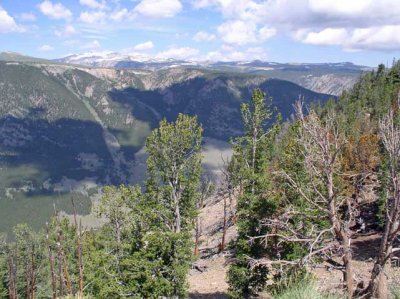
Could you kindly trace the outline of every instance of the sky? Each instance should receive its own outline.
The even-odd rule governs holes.
[[[73,54],[92,52],[118,52],[126,54],[141,55],[157,58],[169,58],[204,61],[239,61],[260,60],[278,62],[350,62],[370,66],[375,66],[380,63],[390,65],[394,58],[400,58],[400,0],[65,0],[0,0],[0,51],[11,51],[42,58],[58,58]]]

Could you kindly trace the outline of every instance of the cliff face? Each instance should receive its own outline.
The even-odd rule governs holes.
[[[338,96],[345,90],[349,90],[356,83],[358,78],[355,76],[351,76],[347,75],[341,76],[333,74],[327,74],[319,76],[308,76],[304,78],[304,82],[301,85],[307,88],[316,92],[334,95]]]

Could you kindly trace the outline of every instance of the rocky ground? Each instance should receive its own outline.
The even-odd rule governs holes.
[[[228,267],[226,263],[227,251],[220,252],[219,250],[222,237],[223,228],[224,200],[224,196],[217,196],[209,199],[206,205],[201,211],[200,218],[202,229],[202,235],[200,239],[200,250],[199,258],[194,264],[189,277],[190,291],[190,298],[228,298],[227,294],[228,286],[225,278]],[[226,232],[226,243],[229,244],[236,236],[236,227],[232,224],[233,220],[231,216],[235,208],[235,202],[230,203],[228,197],[225,197],[227,208],[226,214],[229,219],[228,223],[229,227]]]
[[[201,210],[200,217],[202,225],[202,235],[200,239],[200,252],[198,260],[195,262],[189,276],[190,292],[189,298],[211,298],[215,299],[228,298],[227,292],[228,286],[226,279],[226,273],[228,269],[228,265],[229,251],[219,252],[222,235],[224,208],[224,196],[217,196],[208,200],[205,207]],[[373,265],[373,261],[372,256],[379,246],[380,236],[376,233],[366,233],[356,237],[353,242],[355,273],[357,281],[367,281]],[[342,272],[331,268],[329,264],[321,264],[311,270],[319,280],[319,287],[327,292],[336,294],[340,291],[342,284]],[[395,258],[387,269],[386,274],[389,279],[389,284],[393,286],[400,285],[400,259]],[[227,243],[231,242],[235,238],[237,233],[236,228],[233,224],[233,217],[229,217],[229,227],[226,234]],[[228,205],[228,215],[232,215],[235,208],[235,200],[229,208],[229,199],[225,198]]]

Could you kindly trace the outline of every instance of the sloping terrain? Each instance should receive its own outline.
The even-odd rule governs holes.
[[[219,252],[219,247],[222,237],[223,219],[224,211],[224,196],[214,195],[208,199],[206,205],[201,209],[199,214],[202,233],[200,239],[200,253],[197,259],[193,264],[189,277],[189,290],[190,294],[189,298],[196,299],[204,298],[215,299],[222,299],[229,298],[228,293],[228,284],[226,280],[226,276],[229,266],[231,253],[228,245],[223,252]],[[352,241],[352,248],[354,256],[355,278],[358,281],[367,281],[370,276],[374,263],[375,252],[378,250],[381,236],[380,232],[372,229],[367,230],[359,233]],[[335,295],[339,295],[343,284],[342,280],[343,274],[340,269],[334,269],[331,264],[326,263],[322,263],[308,270],[318,278],[318,288],[328,293]],[[226,236],[227,243],[234,241],[237,233],[233,217],[236,206],[236,195],[231,203],[227,197],[227,206],[228,226]],[[398,286],[400,282],[400,257],[394,256],[391,260],[386,270],[385,274],[389,278],[387,282],[391,285]],[[267,291],[259,298],[271,298]],[[333,259],[340,263],[340,257],[338,256]]]
[[[266,62],[257,60],[248,62],[249,61],[230,62],[190,61],[170,59],[157,59],[141,54],[124,54],[113,52],[106,52],[94,53],[90,53],[76,54],[54,60],[60,63],[69,63],[77,65],[84,65],[94,67],[113,67],[119,69],[133,69],[156,70],[175,68],[195,68],[203,70],[215,70],[226,73],[239,73],[261,75],[271,79],[279,79],[291,81],[313,91],[335,95],[340,95],[343,90],[348,89],[355,83],[361,72],[369,70],[372,68],[353,64],[348,62],[338,63],[284,63]],[[6,57],[16,58],[16,54],[12,53],[7,53]]]
[[[199,216],[201,229],[201,233],[198,258],[194,263],[190,272],[189,279],[189,290],[190,294],[189,298],[211,298],[218,299],[227,298],[228,283],[226,281],[226,273],[228,269],[227,257],[229,257],[229,249],[220,253],[219,246],[222,239],[224,207],[224,196],[226,201],[227,207],[226,211],[228,227],[226,233],[226,243],[228,244],[235,239],[237,234],[236,227],[233,222],[233,217],[236,206],[236,200],[234,199],[230,202],[228,196],[224,195],[219,194],[208,199],[206,205],[201,210]]]
[[[269,79],[264,76],[185,68],[173,68],[154,72],[146,70],[123,70],[74,66],[27,58],[23,61],[0,61],[0,201],[0,230],[8,230],[17,223],[25,221],[38,228],[53,211],[52,203],[56,201],[59,208],[69,212],[71,192],[79,203],[81,213],[89,213],[91,199],[99,196],[99,187],[104,185],[139,182],[145,170],[135,167],[135,155],[142,147],[146,137],[163,117],[173,121],[179,113],[196,114],[203,125],[205,136],[225,141],[241,132],[240,107],[241,101],[249,99],[252,89],[259,87],[273,97],[272,105],[277,107],[285,120],[292,114],[292,103],[301,95],[307,103],[327,101],[331,96],[313,92],[291,82],[275,79]],[[216,142],[213,146],[214,154],[226,148],[225,143]],[[214,168],[219,158],[209,160],[209,167]]]

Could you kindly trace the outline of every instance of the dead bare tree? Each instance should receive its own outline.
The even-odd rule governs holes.
[[[234,174],[230,168],[232,167],[232,159],[226,158],[225,160],[222,156],[223,165],[220,173],[222,174],[221,179],[220,187],[221,191],[220,193],[223,198],[223,224],[221,242],[220,249],[222,252],[225,248],[226,238],[226,233],[228,228],[229,222],[234,216],[234,211],[232,210],[233,206],[233,199],[235,188],[234,189],[235,184],[234,179],[236,178],[233,178]]]
[[[34,299],[35,297],[36,286],[37,278],[38,267],[36,259],[36,247],[34,243],[31,244],[30,253],[30,260],[26,262],[30,264],[26,271],[27,281],[27,289],[26,293],[28,299]]]
[[[78,259],[79,279],[79,283],[78,298],[83,298],[83,270],[82,251],[82,245],[81,241],[82,233],[82,227],[81,220],[78,227],[77,216],[77,214],[74,201],[72,198],[72,203],[74,215],[74,222],[76,234],[76,250]]]
[[[203,208],[205,204],[205,200],[210,196],[213,191],[213,184],[210,178],[205,177],[201,180],[200,187],[200,194],[199,199],[196,203],[196,208],[198,212],[199,212],[201,208]],[[195,222],[195,243],[194,254],[195,256],[199,255],[199,248],[200,238],[202,234],[202,219],[199,213],[196,217]]]
[[[57,285],[56,276],[54,270],[54,260],[53,256],[52,251],[50,240],[49,231],[49,226],[47,222],[46,224],[46,230],[47,230],[46,234],[46,238],[48,253],[49,264],[51,277],[52,282],[53,298],[53,299],[57,299]]]
[[[9,298],[12,299],[18,299],[17,286],[16,287],[17,274],[16,253],[14,249],[15,248],[9,248],[8,251],[8,286]]]
[[[396,239],[400,231],[400,179],[399,175],[400,167],[400,126],[396,124],[394,111],[390,110],[388,114],[379,122],[380,136],[389,158],[389,175],[390,187],[387,191],[385,206],[386,206],[385,223],[378,254],[373,268],[369,284],[366,290],[369,295],[378,298],[388,298],[388,293],[387,280],[384,272],[388,261],[391,257],[393,253],[400,250],[400,248],[393,248]]]
[[[296,115],[300,125],[298,139],[304,164],[304,168],[308,178],[307,183],[300,183],[298,178],[283,171],[279,171],[275,173],[284,179],[299,195],[309,206],[308,210],[302,210],[289,203],[286,207],[286,211],[273,219],[265,219],[262,224],[270,228],[270,233],[255,238],[264,238],[266,242],[273,242],[279,257],[279,246],[286,242],[297,242],[307,249],[308,253],[297,261],[273,260],[265,259],[256,261],[252,261],[253,265],[261,264],[268,265],[277,265],[281,267],[297,265],[312,265],[315,257],[321,257],[343,271],[343,280],[349,297],[353,296],[355,290],[354,275],[352,260],[351,241],[353,233],[350,226],[354,219],[355,205],[350,198],[343,198],[338,192],[338,187],[335,182],[335,178],[340,172],[339,158],[346,141],[343,135],[339,131],[334,113],[331,111],[323,122],[314,111],[309,110],[307,117],[304,113],[303,103],[299,100],[295,106]],[[333,251],[341,254],[342,264],[333,261],[332,256]],[[329,227],[318,225],[318,219],[328,219]],[[306,227],[303,222],[308,217],[310,223],[316,223]]]
[[[63,233],[62,228],[60,216],[58,211],[57,211],[55,206],[54,205],[55,218],[57,226],[57,249],[58,259],[59,273],[59,277],[61,289],[60,288],[61,296],[63,296],[63,286],[65,282],[68,296],[73,294],[71,284],[70,275],[69,275],[67,259],[65,254],[64,245]]]
[[[58,272],[59,284],[60,288],[59,293],[60,297],[63,297],[64,295],[64,286],[63,271],[62,258],[60,242],[60,229],[61,228],[57,227],[57,244],[56,242],[57,248],[57,260]],[[56,216],[54,217],[57,217],[57,213]]]

